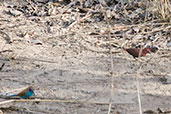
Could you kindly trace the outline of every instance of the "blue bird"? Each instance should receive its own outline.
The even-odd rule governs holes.
[[[32,86],[29,86],[29,87],[23,90],[17,94],[13,94],[8,96],[9,97],[18,96],[24,99],[28,98],[34,95],[34,91],[32,90],[34,90]]]

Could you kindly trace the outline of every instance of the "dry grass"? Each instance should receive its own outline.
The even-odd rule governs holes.
[[[110,93],[109,102],[92,102],[87,100],[82,102],[83,101],[67,100],[44,99],[18,100],[13,100],[0,102],[0,105],[5,104],[11,102],[22,102],[33,101],[48,102],[67,103],[76,103],[80,104],[87,103],[87,104],[108,105],[108,114],[112,113],[112,106],[117,104],[112,101],[114,98],[114,93],[116,88],[119,84],[119,80],[118,83],[113,82],[116,76],[113,74],[116,73],[119,78],[120,74],[116,72],[116,69],[112,68],[116,65],[113,61],[114,53],[112,49],[114,50],[113,45],[116,41],[117,40],[122,45],[121,48],[124,44],[121,43],[121,40],[116,38],[118,37],[114,35],[116,31],[119,31],[124,32],[134,27],[139,27],[140,29],[139,33],[134,34],[129,34],[125,37],[122,38],[125,40],[125,45],[129,41],[123,38],[129,38],[133,35],[141,35],[145,37],[147,35],[151,34],[152,37],[154,34],[163,30],[168,30],[171,28],[170,23],[169,25],[168,20],[170,21],[171,15],[170,16],[171,9],[169,0],[149,0],[149,2],[154,7],[149,7],[152,9],[150,13],[153,12],[154,16],[158,17],[159,20],[162,20],[167,21],[167,24],[166,22],[162,23],[154,23],[150,24],[148,31],[144,31],[145,28],[148,28],[149,24],[150,23],[144,23],[128,25],[120,25],[114,26],[110,25],[111,18],[111,14],[110,10],[106,10],[107,16],[106,14],[107,20],[107,26],[106,35],[108,39],[108,40],[101,39],[102,44],[100,45],[104,45],[109,46],[109,50],[107,47],[102,50],[102,48],[95,47],[91,49],[87,46],[83,45],[86,50],[92,51],[96,53],[109,53],[110,59],[110,69],[109,74],[110,72],[112,83],[111,81],[110,88]],[[141,96],[141,83],[139,79],[140,75],[141,75],[142,65],[141,65],[137,71],[136,74],[136,85],[139,107],[139,113],[142,114],[142,110],[141,101],[142,101]],[[71,29],[71,28],[75,30],[74,26],[84,22],[86,19],[92,17],[91,12],[88,12],[85,16],[81,18],[81,17],[67,27],[70,29],[66,29],[67,32],[63,33],[60,29],[60,36],[68,34]],[[72,71],[82,73],[87,73],[103,75],[107,75],[108,73],[109,72],[100,71],[102,72],[98,72],[88,71],[90,70],[86,69],[83,71],[79,69],[73,70],[74,69],[63,68],[62,70]],[[80,29],[77,33],[83,40],[89,42],[93,44],[94,43],[88,40],[84,35],[81,37],[82,34],[80,36],[79,32],[82,33]],[[156,42],[161,37],[158,37],[152,42]],[[57,35],[52,37],[52,38],[59,37],[58,33]],[[98,35],[98,37],[103,37],[102,35]],[[155,30],[152,26],[156,26]],[[133,43],[132,39],[131,41],[130,39],[130,43]],[[67,84],[70,83],[74,83],[68,81]],[[170,26],[165,27],[164,25],[168,25]],[[115,51],[116,53],[121,52],[119,51]],[[91,30],[98,31],[97,29],[95,30],[93,29]],[[103,28],[99,28],[99,32],[101,29]],[[119,43],[117,47],[120,47]],[[19,53],[17,56],[22,54]],[[130,4],[132,2],[129,0]],[[61,28],[63,29],[65,30],[65,28]],[[62,32],[63,34],[61,35]],[[9,61],[12,62],[14,61]]]
[[[171,4],[169,0],[150,0],[150,4],[152,5],[152,9],[151,9],[155,17],[159,18],[159,20],[167,21],[171,22]]]
[[[109,104],[108,110],[108,114],[112,113],[111,112],[112,103],[114,88],[114,83],[113,85],[114,81],[114,75],[113,70],[114,72],[113,64],[114,66],[112,53],[111,49],[112,51],[111,39],[110,32],[110,28],[111,28],[109,23],[110,21],[111,16],[111,12],[109,11],[107,11],[106,16],[108,19],[107,18],[108,27],[108,31],[107,29],[109,42],[109,47],[110,59],[111,69],[110,70],[112,71],[110,71],[112,83],[111,81],[111,91],[110,95],[111,93]]]

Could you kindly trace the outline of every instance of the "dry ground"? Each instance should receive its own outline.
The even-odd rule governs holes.
[[[26,87],[30,85],[34,85],[36,95],[32,98],[39,98],[65,101],[70,100],[75,101],[74,103],[56,102],[16,102],[0,105],[0,109],[6,114],[83,114],[106,114],[108,111],[108,103],[110,99],[111,89],[111,82],[112,82],[110,73],[111,66],[110,55],[108,52],[109,47],[107,46],[108,37],[101,35],[89,35],[93,32],[100,32],[108,27],[105,22],[87,23],[79,23],[70,28],[64,27],[62,22],[58,18],[53,16],[41,17],[27,17],[23,15],[15,17],[3,12],[8,10],[8,8],[4,6],[0,6],[0,25],[1,31],[8,34],[11,39],[12,43],[9,44],[0,36],[0,51],[7,50],[12,50],[12,52],[0,52],[0,65],[5,62],[5,65],[0,73],[0,93],[9,92],[15,89]],[[139,79],[142,108],[143,111],[150,110],[157,111],[158,107],[164,111],[168,111],[171,110],[171,84],[163,84],[160,78],[165,75],[169,75],[171,72],[171,64],[170,57],[161,57],[162,46],[159,50],[159,53],[147,55],[147,57],[143,57],[140,61],[134,59],[123,50],[112,47],[113,52],[114,51],[112,59],[114,63],[114,86],[112,110],[111,113],[113,114],[117,113],[122,114],[139,114],[138,100],[137,95],[137,86],[136,82],[137,70],[139,73]],[[47,26],[45,25],[52,21],[54,22],[52,26]],[[41,42],[37,45],[34,41]],[[66,17],[73,14],[66,14]],[[3,97],[0,101],[4,101]],[[115,25],[111,25],[112,28]],[[138,68],[142,66],[140,70]],[[148,62],[143,62],[148,60]]]

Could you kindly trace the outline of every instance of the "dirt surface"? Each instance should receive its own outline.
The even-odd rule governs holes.
[[[0,7],[0,56],[0,65],[5,63],[5,65],[0,72],[0,93],[10,93],[16,89],[27,87],[31,85],[35,87],[35,96],[31,97],[34,99],[42,99],[61,100],[61,102],[54,102],[50,101],[40,102],[15,102],[4,104],[0,104],[0,110],[6,114],[106,114],[108,111],[109,103],[111,96],[111,88],[112,78],[110,73],[111,71],[111,61],[109,51],[108,35],[104,33],[108,29],[106,21],[91,21],[96,19],[91,18],[87,18],[82,22],[78,21],[78,15],[81,16],[75,11],[67,11],[70,13],[46,16],[27,16],[22,13],[18,16],[14,16],[8,13],[12,9],[2,4]],[[167,43],[165,39],[170,39],[170,37],[166,37],[155,42],[159,47],[159,51],[156,53],[149,54],[145,57],[136,60],[124,50],[117,48],[113,44],[112,49],[113,53],[112,55],[114,79],[114,87],[113,92],[111,114],[139,114],[139,109],[137,91],[137,82],[136,78],[138,72],[141,102],[142,106],[142,111],[152,110],[158,112],[158,107],[163,111],[171,111],[171,84],[164,84],[162,80],[163,76],[170,75],[171,77],[171,60],[170,56],[162,56],[170,54],[171,47],[166,47]],[[116,37],[122,37],[115,40],[119,42],[117,45],[124,43],[126,39],[123,33],[117,33]],[[123,23],[114,22],[109,26],[112,28],[121,25]],[[7,99],[0,98],[1,103]],[[71,26],[71,22],[78,22]],[[112,34],[116,32],[115,30],[111,30]],[[57,11],[60,11],[60,7],[58,7]],[[115,41],[114,36],[111,41]],[[159,36],[157,34],[154,39]],[[143,35],[148,37],[148,34]],[[136,35],[136,38],[141,36]],[[67,102],[68,100],[74,103]],[[79,18],[85,17],[84,15]]]

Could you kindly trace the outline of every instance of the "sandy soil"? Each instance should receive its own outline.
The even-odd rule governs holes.
[[[90,33],[100,31],[107,26],[105,22],[89,23],[79,23],[70,28],[64,27],[64,23],[71,14],[67,14],[59,19],[57,16],[37,17],[27,17],[23,15],[14,17],[4,12],[10,10],[4,6],[0,6],[0,30],[8,34],[11,39],[12,43],[8,44],[1,35],[0,40],[0,51],[7,50],[12,50],[12,52],[0,52],[0,65],[5,63],[5,65],[0,73],[0,93],[9,92],[13,91],[15,89],[26,87],[32,84],[35,88],[35,95],[33,98],[49,99],[56,100],[61,100],[64,102],[16,102],[0,105],[0,109],[6,114],[106,114],[108,111],[108,104],[110,99],[112,78],[109,72],[111,68],[110,54],[102,51],[108,51],[108,46],[104,45],[98,45],[107,42],[107,37],[101,36],[90,35]],[[171,84],[162,84],[161,78],[162,76],[171,74],[171,64],[170,57],[166,57],[160,58],[162,47],[160,48],[159,53],[154,54],[150,54],[140,60],[143,61],[150,60],[147,62],[140,62],[136,60],[126,52],[123,50],[113,47],[112,50],[118,52],[111,55],[114,63],[114,88],[112,102],[113,102],[111,112],[113,114],[139,114],[137,91],[137,80],[136,82],[137,70],[140,74],[139,75],[140,92],[142,107],[142,111],[151,110],[157,111],[158,107],[163,111],[167,111],[171,110]],[[49,22],[53,22],[53,26],[46,26]],[[64,103],[68,100],[74,101],[74,103]],[[5,100],[2,97],[1,102]],[[37,44],[34,42],[40,42]],[[140,70],[138,68],[142,66]]]

